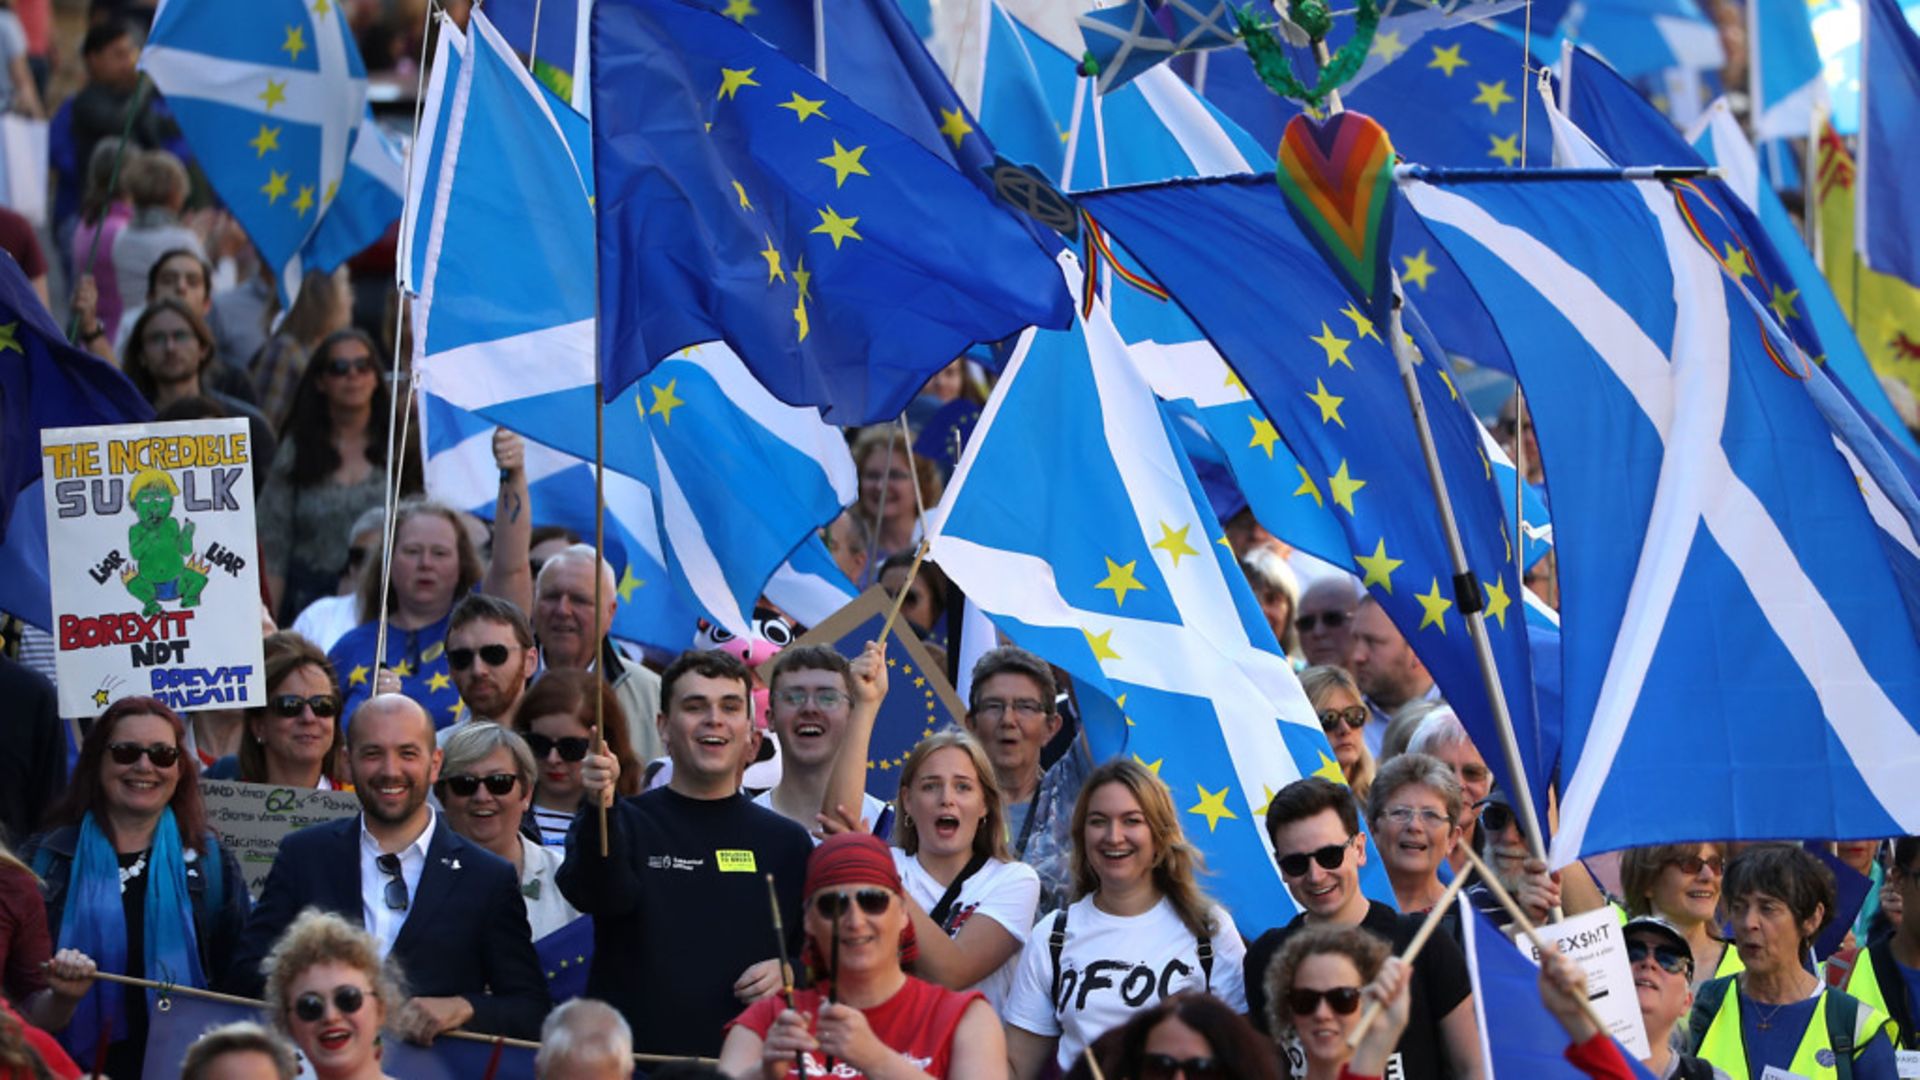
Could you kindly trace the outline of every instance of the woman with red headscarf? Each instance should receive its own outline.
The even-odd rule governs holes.
[[[1001,1024],[980,992],[950,990],[905,974],[902,966],[916,951],[903,885],[887,846],[868,833],[843,833],[829,837],[810,857],[805,888],[806,963],[814,975],[814,987],[793,993],[790,1002],[777,995],[760,1000],[729,1025],[720,1060],[721,1070],[740,1079],[779,1080],[804,1075],[952,1078],[956,1080],[1003,1080],[1008,1069]]]

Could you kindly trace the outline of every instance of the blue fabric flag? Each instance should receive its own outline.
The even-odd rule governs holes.
[[[497,1049],[488,1042],[449,1038],[436,1039],[429,1047],[418,1047],[397,1038],[384,1039],[381,1067],[387,1073],[415,1080],[468,1080],[473,1077],[491,1076],[498,1080],[534,1080],[534,1050],[522,1047],[500,1047],[498,1062],[493,1061]],[[177,1076],[188,1048],[211,1028],[242,1021],[269,1026],[264,1009],[184,995],[172,995],[168,1010],[149,1009],[149,1034],[142,1072],[148,1077]]]
[[[1861,0],[1866,5],[1861,60],[1862,112],[1858,157],[1861,179],[1856,198],[1856,247],[1870,268],[1920,286],[1920,187],[1914,180],[1920,161],[1913,134],[1920,129],[1920,37],[1909,23],[1895,0]]]
[[[1747,5],[1748,37],[1752,89],[1758,99],[1753,103],[1755,140],[1763,142],[1772,139],[1806,139],[1812,130],[1814,107],[1826,100],[1821,58],[1814,39],[1809,7],[1805,0],[1753,0]]]
[[[1022,223],[983,195],[973,182],[728,20],[669,0],[629,0],[595,5],[593,66],[602,371],[608,396],[616,394],[676,350],[703,341],[726,340],[774,395],[791,404],[819,406],[834,422],[870,422],[895,415],[932,373],[974,342],[998,340],[1030,325],[1064,326],[1069,302],[1053,267]]]
[[[1083,204],[1166,286],[1227,359],[1298,459],[1292,498],[1310,501],[1335,516],[1365,584],[1422,660],[1507,791],[1519,791],[1508,773],[1475,653],[1453,596],[1451,563],[1386,331],[1365,317],[1295,224],[1279,187],[1269,179],[1248,178],[1144,187],[1082,196]],[[1522,591],[1477,423],[1458,398],[1441,357],[1429,355],[1417,369],[1471,567],[1481,583],[1488,631],[1534,799],[1544,800],[1546,762],[1533,716],[1532,679],[1523,618],[1515,608]],[[1272,282],[1286,282],[1285,303],[1275,303]]]
[[[583,76],[587,50],[588,9],[592,0],[491,0],[484,9],[496,27],[518,54],[531,56],[534,75],[543,85],[576,110],[586,107],[588,83]]]
[[[1552,862],[1634,845],[1708,838],[1859,837],[1905,834],[1920,826],[1920,807],[1907,792],[1920,756],[1920,641],[1886,543],[1917,551],[1911,489],[1869,458],[1886,458],[1883,445],[1849,441],[1847,410],[1822,367],[1811,364],[1688,226],[1674,192],[1652,182],[1545,181],[1407,185],[1408,197],[1465,272],[1514,344],[1553,491],[1563,622],[1565,777]],[[1684,817],[1667,814],[1644,793],[1682,786],[1696,795]]]
[[[1273,921],[1292,906],[1272,859],[1262,817],[1274,791],[1305,775],[1341,776],[1313,710],[1281,652],[1174,436],[1099,300],[1072,332],[1033,331],[1024,336],[936,513],[931,556],[1008,637],[1068,671],[1075,681],[1096,760],[1124,751],[1155,770],[1172,791],[1190,839],[1204,851],[1222,902],[1245,918]],[[1077,279],[1076,259],[1062,256],[1066,276]],[[1074,463],[1067,468],[1035,469],[1034,461]]]
[[[586,994],[588,974],[594,951],[593,918],[583,915],[534,942],[535,951],[547,979],[549,999],[557,1005]]]
[[[283,303],[290,306],[304,271],[327,272],[378,238],[399,216],[402,205],[402,171],[398,152],[375,124],[368,108],[366,71],[340,5],[307,5],[299,0],[267,0],[238,6],[202,0],[175,0],[159,13],[139,63],[160,88],[210,182],[278,277]]]

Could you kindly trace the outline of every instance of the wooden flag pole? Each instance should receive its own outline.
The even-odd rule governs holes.
[[[1418,956],[1447,913],[1461,889],[1466,885],[1471,875],[1464,872],[1456,875],[1441,897],[1428,912],[1423,923],[1409,943],[1400,958],[1410,966]],[[1385,1008],[1385,1002],[1374,1000],[1369,1003],[1345,1041],[1350,1048],[1357,1047],[1363,1037]]]
[[[1528,917],[1497,877],[1471,849],[1462,844],[1462,849],[1475,869],[1508,914],[1521,929],[1531,945],[1543,955],[1558,951],[1557,946],[1544,940]],[[1601,1033],[1609,1032],[1609,1024],[1600,1017],[1588,998],[1583,995],[1577,998],[1587,1017]]]

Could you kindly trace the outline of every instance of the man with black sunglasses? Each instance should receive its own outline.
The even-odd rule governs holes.
[[[1348,661],[1352,617],[1359,592],[1352,576],[1342,573],[1316,579],[1303,593],[1295,619],[1302,651],[1309,665],[1329,665],[1345,667]]]
[[[333,912],[365,928],[404,971],[414,996],[391,1020],[395,1031],[424,1044],[444,1031],[459,1028],[517,1037],[533,1037],[550,1004],[513,865],[453,832],[426,801],[441,765],[432,722],[420,705],[399,693],[375,696],[353,713],[346,732],[349,770],[363,813],[291,833],[282,843],[259,900],[250,915],[225,985],[234,992],[258,998],[265,982],[260,963],[294,918],[310,906]]]
[[[1265,822],[1284,881],[1302,913],[1286,925],[1265,931],[1248,948],[1244,966],[1249,1017],[1264,1030],[1267,1026],[1268,1008],[1266,985],[1268,970],[1287,939],[1305,925],[1356,925],[1390,942],[1398,956],[1418,931],[1421,919],[1397,914],[1390,905],[1370,900],[1360,889],[1360,871],[1368,854],[1351,788],[1314,776],[1287,785],[1271,798]],[[1471,980],[1459,947],[1445,933],[1432,936],[1414,961],[1409,1022],[1396,1050],[1397,1071],[1391,1064],[1387,1073],[1409,1080],[1467,1079],[1481,1076]]]
[[[453,724],[440,729],[437,738],[442,749],[454,732],[471,723],[484,722],[511,724],[514,709],[539,664],[532,628],[527,615],[509,601],[476,591],[463,598],[450,615],[445,644],[449,674],[460,698]]]
[[[1676,1051],[1671,1042],[1676,1027],[1691,1011],[1694,998],[1691,986],[1694,964],[1691,949],[1680,929],[1660,917],[1648,915],[1631,919],[1623,929],[1623,939],[1651,1054],[1643,1062],[1657,1078],[1677,1077],[1681,1080],[1725,1080],[1725,1075],[1708,1063]]]

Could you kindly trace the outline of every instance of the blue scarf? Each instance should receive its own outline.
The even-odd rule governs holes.
[[[182,845],[172,809],[166,808],[156,827],[145,876],[143,954],[145,978],[165,983],[205,987],[200,964]],[[81,822],[64,905],[58,947],[79,949],[95,961],[100,971],[125,974],[128,965],[126,928],[117,854],[90,811]],[[128,1035],[122,985],[98,980],[81,1002],[60,1040],[77,1059],[91,1063],[101,1032],[108,1031],[110,1043]]]

